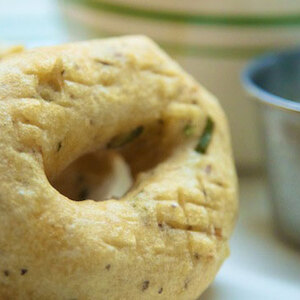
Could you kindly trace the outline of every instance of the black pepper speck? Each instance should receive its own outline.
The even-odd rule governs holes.
[[[158,292],[158,294],[161,294],[163,292],[163,288],[160,288]]]
[[[57,152],[59,152],[61,150],[62,146],[62,142],[60,141],[57,146]]]
[[[197,253],[195,253],[194,256],[196,260],[199,260],[200,258],[199,254]]]
[[[108,265],[106,265],[105,269],[108,270],[110,270],[111,266],[109,263]]]
[[[9,271],[8,270],[4,270],[3,272],[6,277],[10,276],[9,275]]]
[[[111,63],[101,59],[97,58],[96,58],[93,60],[97,63],[99,63],[106,66],[111,66],[112,64]]]
[[[150,281],[146,280],[145,282],[144,280],[142,287],[142,291],[144,291],[148,289],[149,287]]]
[[[187,289],[188,289],[189,281],[185,281],[184,288]]]
[[[28,270],[23,268],[23,270],[22,268],[20,273],[21,275],[25,275],[28,271]]]

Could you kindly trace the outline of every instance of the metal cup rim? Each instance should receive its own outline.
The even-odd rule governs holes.
[[[266,90],[260,86],[256,84],[254,80],[255,76],[258,72],[285,57],[299,54],[299,60],[300,58],[300,47],[282,51],[276,51],[267,53],[256,58],[249,62],[244,69],[241,75],[241,80],[245,90],[257,100],[262,103],[272,106],[276,108],[294,112],[300,113],[300,103],[293,100],[282,97],[274,94]]]

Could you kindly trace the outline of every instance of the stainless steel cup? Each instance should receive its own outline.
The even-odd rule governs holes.
[[[300,246],[300,48],[283,52],[269,54],[255,60],[248,65],[242,75],[242,81],[246,90],[256,99],[259,100],[261,110],[263,129],[263,135],[265,147],[265,157],[269,183],[275,214],[275,222],[283,235]]]

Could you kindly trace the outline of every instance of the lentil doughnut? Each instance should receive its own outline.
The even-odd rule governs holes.
[[[215,98],[200,86],[148,38],[139,36],[126,37],[98,40],[28,50],[4,59],[0,65],[0,299],[186,299],[196,299],[213,280],[219,267],[228,255],[228,241],[233,229],[237,213],[237,182],[232,157],[228,127],[224,114]],[[122,156],[130,167],[134,185],[121,198],[102,201],[89,200],[87,193],[69,198],[54,186],[59,186],[60,177],[70,165],[88,155],[91,160],[98,153]],[[99,157],[99,173],[103,161]],[[76,172],[81,168],[79,163]]]

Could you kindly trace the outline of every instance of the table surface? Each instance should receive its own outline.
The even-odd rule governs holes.
[[[231,256],[225,263],[218,274],[213,284],[205,293],[200,300],[254,300],[279,300],[283,299],[296,300],[300,299],[300,251],[281,239],[274,228],[271,203],[266,188],[266,182],[261,178],[240,178],[240,213],[237,226],[231,241]]]
[[[200,299],[205,300],[261,300],[275,300],[283,299],[296,300],[300,299],[300,249],[295,249],[279,238],[273,227],[270,202],[267,196],[265,181],[260,178],[244,178],[240,180],[241,202],[239,221],[231,242],[231,255],[221,269],[212,285]],[[56,1],[46,0],[28,0],[24,1],[14,0],[0,0],[0,40],[12,43],[23,43],[30,46],[56,44],[69,39],[62,20],[59,14]]]

